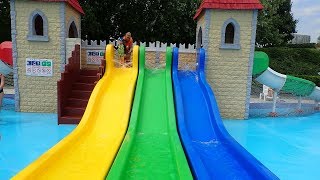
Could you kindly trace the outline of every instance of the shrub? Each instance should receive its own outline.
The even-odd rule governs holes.
[[[316,49],[304,48],[298,48],[278,47],[272,47],[268,48],[256,48],[257,51],[262,51],[268,54],[270,61],[269,67],[270,67],[276,71],[284,74],[288,74],[298,76],[296,75],[315,76],[319,76],[318,73],[320,70],[320,50]],[[315,79],[311,80],[314,82]]]
[[[314,48],[315,50],[316,46],[316,43],[307,43],[303,44],[287,44],[286,47],[291,48]]]
[[[313,82],[318,86],[320,86],[320,75],[315,76],[301,75],[296,75],[294,76],[299,77]]]

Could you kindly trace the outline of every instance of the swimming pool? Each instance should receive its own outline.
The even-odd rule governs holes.
[[[0,179],[3,180],[8,179],[21,170],[58,142],[75,128],[75,125],[57,125],[57,115],[55,114],[24,113],[14,112],[14,100],[11,98],[4,98],[4,108],[0,112],[0,137],[1,135],[0,144]]]
[[[319,179],[320,175],[318,168],[320,165],[320,143],[317,142],[320,137],[320,113],[303,117],[273,118],[258,118],[245,121],[231,120],[224,120],[224,124],[231,135],[243,146],[281,179]],[[23,113],[14,112],[14,100],[9,97],[4,99],[4,107],[0,113],[0,132],[1,136],[0,145],[0,179],[8,179],[14,175],[54,145],[73,130],[77,126],[73,125],[57,125],[57,114]]]
[[[320,173],[319,169],[320,165],[320,113],[302,117],[272,118],[258,118],[245,121],[225,120],[224,123],[230,134],[244,147],[274,173],[281,179],[288,179],[292,180],[297,179],[320,179]]]

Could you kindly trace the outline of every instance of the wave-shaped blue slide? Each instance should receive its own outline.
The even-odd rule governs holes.
[[[205,63],[205,53],[204,49],[199,49],[198,56],[198,66],[196,71],[182,71],[178,70],[178,63],[179,55],[178,48],[174,48],[173,55],[173,78],[175,101],[177,119],[179,134],[191,168],[193,174],[196,179],[277,179],[279,178],[256,159],[231,137],[223,125],[214,94],[206,80],[204,71]]]

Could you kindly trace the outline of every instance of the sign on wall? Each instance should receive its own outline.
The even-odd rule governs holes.
[[[105,55],[104,51],[98,50],[87,50],[87,64],[94,64],[99,65],[101,64],[101,60],[105,59],[104,58],[104,54]]]
[[[46,59],[39,59],[27,58],[26,61],[26,75],[29,76],[53,76],[53,65],[52,60]]]

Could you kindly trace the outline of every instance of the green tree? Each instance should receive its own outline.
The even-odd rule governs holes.
[[[152,0],[141,1],[135,0],[124,0],[120,1],[108,0],[101,1],[95,0],[85,0],[80,2],[86,14],[86,15],[82,17],[82,36],[83,38],[103,40],[108,38],[110,36],[118,36],[128,31],[132,32],[135,40],[144,41],[151,41],[160,40],[164,42],[190,43],[194,43],[195,39],[195,34],[196,22],[192,19],[200,3],[200,0],[174,0],[170,1]]]
[[[10,11],[10,4],[9,0],[0,0],[0,35],[0,43],[4,41],[10,41],[11,39],[11,28]]]
[[[173,0],[169,1],[153,0],[137,1],[139,0],[124,0],[120,1],[110,0],[79,0],[86,14],[82,18],[82,39],[92,39],[103,40],[107,39],[111,36],[115,37],[128,31],[132,32],[135,40],[144,41],[152,41],[159,40],[164,42],[195,43],[195,34],[196,22],[192,19],[202,0]],[[292,0],[261,0],[265,9],[259,12],[257,34],[257,44],[264,46],[278,46],[286,43],[293,38],[291,33],[295,32],[297,20],[294,20],[291,12]],[[0,0],[0,42],[11,39],[10,23],[10,5],[9,0]]]
[[[280,46],[285,44],[294,37],[291,34],[296,32],[296,25],[298,21],[293,19],[293,15],[291,12],[292,3],[291,0],[261,0],[261,2],[264,6],[263,10],[259,12],[258,21],[256,43],[262,46]]]

